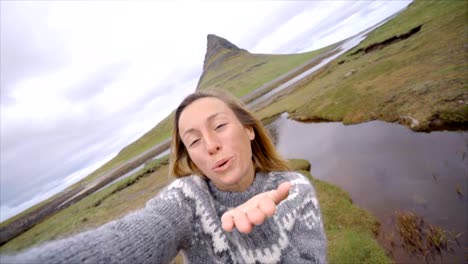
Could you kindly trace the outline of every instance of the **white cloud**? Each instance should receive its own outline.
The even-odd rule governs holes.
[[[327,18],[342,7],[344,3],[339,1],[317,1],[313,8],[305,9],[301,12],[279,27],[266,37],[251,50],[266,53],[272,53],[278,49],[281,45],[290,39],[297,38],[312,28],[316,28],[316,31],[322,31],[327,29],[317,28],[322,22],[327,20]]]

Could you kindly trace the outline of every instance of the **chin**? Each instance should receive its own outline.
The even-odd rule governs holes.
[[[227,186],[231,186],[235,185],[240,182],[240,177],[226,177],[226,178],[221,180],[222,183]]]
[[[226,175],[216,178],[218,179],[217,183],[218,182],[224,186],[228,187],[232,187],[239,183],[241,178],[237,176],[235,176]]]

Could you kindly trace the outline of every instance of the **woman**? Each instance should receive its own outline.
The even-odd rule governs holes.
[[[313,187],[305,177],[297,173],[288,171],[288,166],[276,151],[262,124],[234,98],[220,92],[203,92],[199,91],[185,98],[176,110],[172,137],[171,172],[177,179],[156,197],[149,201],[144,209],[96,229],[63,240],[51,242],[15,256],[4,257],[4,262],[85,263],[169,263],[180,251],[188,263],[326,263],[326,242],[319,208]]]

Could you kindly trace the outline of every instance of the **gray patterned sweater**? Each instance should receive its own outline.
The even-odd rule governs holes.
[[[172,183],[159,195],[148,202],[145,208],[95,229],[64,239],[50,242],[15,255],[1,256],[0,263],[162,263],[169,263],[181,251],[187,263],[326,263],[326,241],[318,203],[314,189],[307,178],[295,172],[271,172],[269,173],[257,173],[253,183],[245,192],[225,192],[218,189],[209,181],[197,176],[191,176],[178,179]],[[243,234],[235,230],[230,233],[222,230],[220,218],[224,212],[245,202],[256,194],[275,189],[281,183],[289,180],[293,184],[288,197],[280,203],[274,216],[269,218],[261,225],[255,227],[251,233]]]

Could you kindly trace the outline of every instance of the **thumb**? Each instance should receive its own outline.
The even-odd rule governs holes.
[[[277,190],[270,192],[270,196],[271,198],[277,206],[282,200],[283,200],[287,198],[289,194],[289,191],[291,187],[291,183],[289,182],[285,182],[281,184],[280,184]]]

